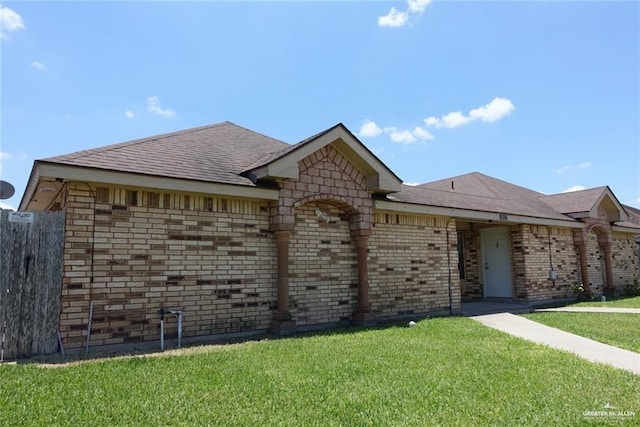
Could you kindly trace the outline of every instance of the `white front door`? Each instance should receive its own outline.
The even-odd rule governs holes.
[[[507,228],[502,227],[500,228],[490,228],[482,230],[483,253],[484,269],[484,296],[489,297],[512,298],[513,294],[511,275],[511,268],[510,247]]]

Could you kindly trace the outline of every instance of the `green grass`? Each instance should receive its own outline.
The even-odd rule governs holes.
[[[640,296],[636,297],[627,297],[619,298],[608,300],[604,302],[598,301],[593,301],[577,303],[570,306],[575,307],[607,307],[630,308],[640,308]]]
[[[444,318],[421,321],[415,328],[360,329],[301,337],[195,349],[180,355],[160,357],[140,357],[77,363],[58,368],[47,368],[34,364],[0,365],[0,425],[150,425],[332,426],[519,425],[556,425],[597,424],[607,419],[585,420],[584,411],[600,411],[607,402],[620,411],[637,411],[640,407],[640,382],[638,377],[628,372],[584,361],[576,356],[522,340],[485,327],[467,318]],[[640,423],[640,413],[632,419]]]
[[[640,314],[614,313],[600,313],[552,312],[539,312],[523,315],[529,319],[553,327],[601,342],[640,353]]]

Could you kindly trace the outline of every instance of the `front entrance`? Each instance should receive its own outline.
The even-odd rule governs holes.
[[[487,228],[482,230],[483,259],[484,263],[484,298],[513,298],[513,290],[511,274],[511,265],[510,248],[508,230],[505,226],[498,228]]]

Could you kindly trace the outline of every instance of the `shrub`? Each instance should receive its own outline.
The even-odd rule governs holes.
[[[626,296],[640,296],[640,281],[636,278],[635,278],[632,283],[628,283],[623,286],[623,294]]]

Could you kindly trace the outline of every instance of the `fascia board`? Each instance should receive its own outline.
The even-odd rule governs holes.
[[[544,225],[575,228],[583,228],[583,224],[579,222],[540,218],[518,215],[492,212],[476,211],[464,209],[441,207],[375,200],[374,203],[374,209],[385,210],[405,213],[422,214],[451,217],[468,220],[487,221],[498,223],[519,223],[535,225]]]
[[[40,179],[40,174],[39,170],[41,165],[36,161],[33,166],[26,188],[18,208],[20,212],[21,211],[27,210],[30,201],[34,196],[38,183]]]
[[[640,235],[640,228],[629,227],[617,225],[612,225],[611,227],[612,231],[614,231],[633,234]]]
[[[75,181],[111,184],[116,185],[151,188],[192,193],[210,194],[267,200],[278,200],[279,196],[278,190],[259,188],[247,186],[217,183],[154,176],[98,169],[76,167],[65,165],[46,163],[40,163],[39,168],[39,176],[58,178]]]

